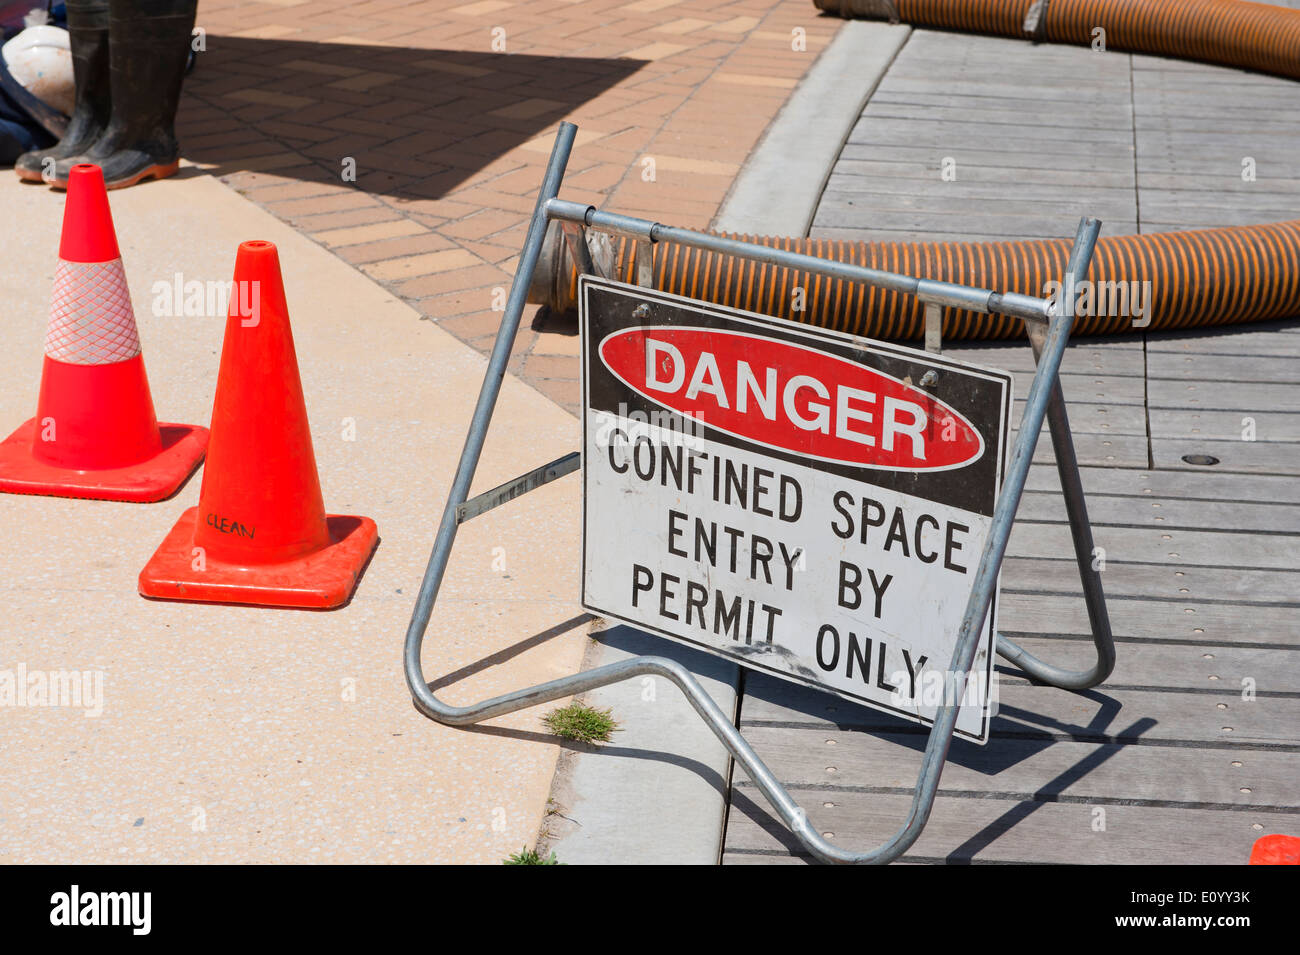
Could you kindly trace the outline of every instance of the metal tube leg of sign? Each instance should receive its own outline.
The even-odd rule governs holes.
[[[547,201],[557,195],[577,131],[573,124],[561,123],[545,172],[520,259],[469,428],[465,443],[417,598],[406,636],[404,659],[407,680],[416,695],[416,704],[428,715],[436,717],[440,705],[429,692],[422,673],[420,652],[434,601],[439,590],[459,524],[458,509],[466,500],[505,373],[524,307],[527,291],[541,251],[548,223],[545,207]]]
[[[1023,411],[1009,469],[998,498],[993,519],[962,620],[949,671],[953,689],[933,724],[923,758],[920,775],[908,818],[897,834],[878,851],[889,861],[899,856],[916,840],[929,817],[951,741],[967,677],[974,662],[979,633],[983,628],[1033,455],[1055,385],[1059,390],[1058,373],[1074,318],[1071,300],[1063,298],[1067,307],[1051,318],[1046,342]],[[1089,217],[1080,221],[1068,263],[1065,288],[1074,288],[1074,280],[1087,274],[1101,222]],[[820,839],[815,833],[799,835],[812,850],[809,836]],[[859,861],[851,857],[833,861]]]
[[[1065,689],[1086,689],[1102,683],[1112,672],[1115,662],[1115,648],[1075,450],[1059,377],[1053,386],[1048,409],[1048,421],[1068,516],[1097,658],[1092,666],[1084,670],[1067,670],[1041,660],[1002,635],[997,635],[997,648],[1000,655],[1017,665],[1034,679]],[[1033,323],[1027,323],[1036,359],[1041,355],[1045,337],[1042,327]]]

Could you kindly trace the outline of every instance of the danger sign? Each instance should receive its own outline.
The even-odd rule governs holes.
[[[1011,376],[926,353],[583,275],[579,294],[583,361],[583,604],[587,609],[734,659],[744,664],[928,724],[945,700],[960,702],[956,733],[985,742],[992,696],[996,591],[969,680],[960,698],[948,669],[1001,482],[1011,395]]]

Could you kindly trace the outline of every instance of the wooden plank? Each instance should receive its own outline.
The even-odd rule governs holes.
[[[1105,549],[1108,568],[1133,563],[1176,564],[1180,567],[1189,566],[1215,567],[1228,565],[1238,569],[1292,570],[1297,572],[1293,585],[1300,591],[1300,535],[1253,533],[1227,529],[1206,530],[1156,526],[1140,527],[1094,524],[1094,538],[1097,546]],[[1010,556],[1049,559],[1073,552],[1068,525],[1018,522],[1014,525],[1008,547]]]
[[[1288,504],[1231,502],[1208,500],[1155,499],[1148,496],[1141,498],[1116,495],[1089,495],[1085,494],[1088,514],[1094,528],[1108,525],[1186,530],[1220,530],[1231,527],[1234,531],[1300,534],[1300,506]],[[1027,491],[1022,497],[1016,522],[1052,522],[1066,527],[1067,516],[1064,498],[1058,491]]]
[[[1045,166],[1059,172],[1065,170],[1091,173],[1095,171],[1121,172],[1133,176],[1132,155],[1115,157],[1078,151],[1047,152],[1031,154],[1021,152],[1013,154],[1000,149],[963,144],[958,150],[952,142],[921,143],[911,142],[884,144],[864,139],[860,142],[852,140],[846,143],[841,154],[843,158],[872,161],[885,160],[902,163],[924,163],[938,174],[942,157],[950,155],[957,159],[957,175],[960,182],[962,168],[979,166],[1030,171]],[[957,227],[960,223],[951,223],[950,228]]]
[[[860,159],[841,156],[831,174],[832,180],[841,183],[851,181],[866,183],[876,180],[903,183],[933,183],[938,177],[940,159],[928,154],[922,161],[906,161],[900,158]],[[1035,169],[1019,169],[968,163],[962,166],[960,178],[946,184],[952,186],[972,187],[979,185],[1001,186],[1006,194],[1008,186],[1031,186],[1079,188],[1077,173],[1046,167]],[[1123,170],[1118,172],[1091,172],[1082,188],[1099,194],[1133,190],[1133,170]]]
[[[955,740],[942,779],[942,791],[991,798],[1013,794],[1038,800],[1066,797],[1074,801],[1118,801],[1159,803],[1190,808],[1216,808],[1235,811],[1257,808],[1295,808],[1295,753],[1287,751],[1238,751],[1177,746],[1085,743],[1044,739],[996,738],[984,747]],[[844,732],[815,728],[796,729],[761,727],[747,729],[747,738],[778,778],[799,789],[851,791],[855,788],[907,790],[917,779],[925,736],[882,732]]]
[[[1153,332],[1148,336],[1147,349],[1150,354],[1179,354],[1198,353],[1224,355],[1253,355],[1287,357],[1300,357],[1300,340],[1295,333],[1300,324],[1292,320],[1206,328],[1188,329],[1175,332]]]
[[[1124,336],[1111,339],[1080,339],[1071,343],[1063,357],[1062,373],[1091,375],[1097,371],[1113,377],[1140,377],[1144,374],[1145,360],[1141,339],[1136,336]],[[944,344],[943,351],[945,355],[986,367],[1018,372],[1033,372],[1036,367],[1031,350],[1026,342],[975,342],[960,340]]]
[[[1061,386],[1069,408],[1073,402],[1142,405],[1146,399],[1146,383],[1142,377],[1134,375],[1103,374],[1074,369],[1060,373]],[[1031,372],[1013,371],[1014,394],[1024,397],[1028,395],[1033,377]]]
[[[1145,136],[1139,131],[1137,138],[1139,160],[1136,167],[1142,171],[1217,173],[1225,178],[1233,177],[1239,180],[1243,168],[1242,159],[1247,156],[1256,160],[1256,173],[1262,167],[1267,175],[1291,176],[1294,167],[1288,162],[1287,152],[1290,147],[1281,143],[1268,144],[1243,142],[1239,139],[1234,147],[1231,137],[1241,135],[1234,132],[1220,142],[1179,141],[1180,137],[1168,134],[1162,137]]]
[[[1141,96],[1153,112],[1158,108],[1159,101],[1198,96],[1207,107],[1216,107],[1224,113],[1224,122],[1230,123],[1237,103],[1251,103],[1254,97],[1267,98],[1267,102],[1286,108],[1288,93],[1294,106],[1294,84],[1287,90],[1288,80],[1280,78],[1263,78],[1266,82],[1226,68],[1218,75],[1212,78],[1186,71],[1174,71],[1166,69],[1144,69],[1137,66],[1138,57],[1134,56],[1133,76],[1134,96]]]
[[[948,203],[961,202],[964,210],[965,203],[979,201],[1005,207],[1007,200],[1006,183],[985,181],[973,178],[944,181],[932,171],[926,171],[923,176],[905,177],[883,176],[877,179],[867,177],[855,170],[851,173],[835,173],[828,179],[823,195],[823,202],[829,197],[870,197],[877,200],[912,198],[947,199]],[[1064,184],[1024,183],[1016,191],[1015,202],[1052,203],[1055,207],[1103,204],[1103,208],[1122,209],[1121,218],[1130,219],[1134,216],[1133,192],[1131,187],[1081,189]]]
[[[1198,625],[1192,618],[1200,614],[1200,604],[1228,602],[1244,605],[1270,605],[1300,608],[1300,579],[1295,571],[1263,570],[1242,570],[1226,566],[1210,568],[1180,562],[1178,557],[1165,562],[1145,565],[1123,561],[1109,561],[1103,584],[1108,596],[1140,597],[1153,601],[1147,612],[1163,616],[1168,626],[1173,627],[1175,617],[1186,629]],[[1004,561],[1003,588],[1011,592],[1068,595],[1080,592],[1072,549],[1061,553],[1072,555],[1054,560],[1011,556]]]
[[[929,242],[939,240],[953,242],[981,242],[1005,240],[1009,237],[977,232],[954,232],[947,230],[940,232],[922,231],[906,229],[862,228],[816,226],[811,234],[818,238],[843,240],[853,242]],[[1063,237],[1063,230],[1054,229],[1039,232],[1029,231],[1016,235],[1015,239],[1054,239]],[[1127,231],[1136,231],[1134,226]]]
[[[1256,204],[1242,203],[1229,206],[1200,201],[1201,194],[1189,191],[1184,196],[1172,198],[1168,203],[1152,203],[1150,208],[1143,206],[1142,233],[1162,233],[1210,230],[1222,227],[1267,225],[1281,221],[1276,210],[1295,203],[1294,196],[1281,197]],[[1230,323],[1219,327],[1233,328]]]
[[[1223,380],[1208,380],[1189,382],[1153,378],[1148,381],[1148,400],[1151,408],[1200,408],[1210,410],[1240,410],[1244,412],[1300,408],[1300,385],[1276,383],[1241,382],[1231,381],[1231,387],[1226,387]]]
[[[1271,647],[1295,645],[1297,611],[1294,606],[1261,606],[1248,603],[1194,604],[1195,615],[1180,615],[1181,608],[1113,593],[1106,584],[1108,614],[1116,639],[1121,641],[1170,642],[1204,647],[1206,652],[1217,652],[1217,648],[1242,645]],[[1043,634],[1064,634],[1081,639],[1089,638],[1090,628],[1080,589],[1076,583],[1074,594],[1067,596],[1042,595],[1004,591],[998,607],[999,630],[1016,640]]]
[[[819,230],[824,227],[858,227],[869,225],[874,229],[919,232],[943,232],[952,225],[952,212],[895,211],[879,209],[874,206],[860,206],[849,201],[841,204],[823,203],[818,209],[815,224]],[[963,215],[965,226],[991,238],[1019,238],[1028,233],[1039,234],[1050,234],[1053,228],[1060,228],[1062,222],[1076,222],[1080,213],[1066,210],[1060,213],[986,214]]]
[[[812,233],[816,238],[841,240],[853,242],[927,242],[939,240],[954,242],[983,242],[1005,239],[1005,236],[991,236],[985,233],[968,233],[945,231],[941,233],[905,229],[854,228],[840,226],[834,227],[816,226]],[[1017,237],[1021,239],[1049,239],[1062,237],[1057,231],[1045,232],[1027,232]]]
[[[1036,105],[1029,100],[997,101],[951,93],[906,95],[885,92],[874,95],[862,115],[866,119],[965,124],[976,122],[992,126],[1032,124],[1036,130],[1071,131],[1084,136],[1095,124],[1127,128],[1131,120],[1131,109],[1122,102],[1095,105],[1085,104],[1063,115],[1056,104],[1045,101]],[[1275,128],[1278,133],[1285,133],[1289,127],[1280,121]]]
[[[1009,679],[1000,685],[998,711],[992,722],[992,745],[1000,738],[1030,738],[1093,743],[1132,743],[1155,748],[1157,743],[1196,744],[1225,753],[1284,748],[1293,753],[1300,751],[1300,699],[1295,696],[1260,696],[1250,703],[1230,694],[1166,691],[1105,685],[1080,694]],[[739,726],[746,732],[760,726],[827,730],[842,729],[925,735],[929,729],[891,714],[760,674],[748,673]]]
[[[1266,441],[1300,442],[1300,412],[1259,412],[1248,414],[1238,411],[1200,411],[1161,409],[1152,409],[1149,413],[1151,434],[1163,437],[1184,437],[1195,442],[1203,439],[1227,441],[1246,441],[1246,435],[1253,435],[1249,440]]]
[[[1140,405],[1111,405],[1080,403],[1072,403],[1067,410],[1072,432],[1077,436],[1085,433],[1096,434],[1136,435],[1144,437],[1147,433],[1146,412]],[[1022,417],[1026,402],[1018,400],[1013,403],[1012,420],[1017,421]]]
[[[1144,88],[1146,84],[1135,75],[1135,87],[1133,93],[1133,108],[1137,123],[1143,123],[1160,116],[1162,108],[1180,116],[1194,112],[1199,103],[1203,117],[1206,88],[1197,84],[1159,90]],[[1234,108],[1243,122],[1269,122],[1272,117],[1284,117],[1288,108],[1294,108],[1294,87],[1290,90],[1254,89],[1239,98]],[[1226,122],[1225,117],[1215,117]]]
[[[925,189],[913,187],[897,190],[881,188],[845,188],[832,181],[823,193],[821,209],[833,210],[826,217],[826,222],[842,222],[841,215],[860,215],[863,208],[870,208],[871,222],[886,214],[911,212],[950,214],[958,207],[962,215],[974,218],[1007,217],[1038,219],[1052,216],[1054,222],[1066,214],[1074,216],[1092,215],[1109,219],[1133,217],[1132,198],[1068,196],[1064,194],[1021,197],[1013,199],[977,196],[962,188],[949,188],[952,183],[940,183]]]
[[[1209,215],[1218,215],[1224,218],[1222,225],[1238,224],[1227,220],[1253,216],[1248,224],[1259,224],[1277,221],[1279,205],[1294,203],[1295,196],[1258,193],[1253,195],[1223,195],[1197,189],[1166,190],[1144,190],[1142,200],[1142,218],[1147,220],[1171,222],[1190,216],[1198,220]]]
[[[970,74],[961,77],[959,86],[948,76],[934,76],[938,71],[933,63],[911,70],[906,69],[912,53],[906,47],[894,66],[880,85],[879,91],[892,94],[926,93],[935,94],[952,93],[954,89],[969,96],[983,100],[1027,101],[1042,108],[1044,103],[1055,103],[1058,111],[1063,104],[1071,107],[1080,101],[1078,82],[1018,84],[1007,82],[1001,70],[986,75]],[[1114,83],[1088,85],[1087,101],[1095,105],[1106,103],[1122,105],[1132,101],[1125,77],[1117,77]],[[914,30],[912,38],[920,34]]]
[[[1155,109],[1141,108],[1137,110],[1136,120],[1143,129],[1188,133],[1195,133],[1205,129],[1204,110],[1198,115],[1191,103],[1185,103],[1180,109],[1164,103]],[[1272,110],[1241,111],[1235,118],[1232,126],[1247,135],[1257,135],[1291,137],[1296,136],[1293,124],[1288,122],[1285,114]]]
[[[1286,442],[1213,440],[1199,437],[1165,436],[1154,434],[1151,443],[1151,449],[1156,467],[1187,470],[1202,470],[1200,466],[1182,460],[1187,455],[1209,455],[1219,459],[1218,468],[1223,471],[1254,472],[1272,474],[1300,474],[1300,444]]]
[[[1172,193],[1205,191],[1226,195],[1266,195],[1276,200],[1279,205],[1266,221],[1281,221],[1279,215],[1285,208],[1279,204],[1294,200],[1294,196],[1300,192],[1300,179],[1275,169],[1267,169],[1261,174],[1257,168],[1257,180],[1249,182],[1223,175],[1161,169],[1145,169],[1139,166],[1137,179],[1139,188],[1144,195],[1150,190]]]
[[[1144,436],[1118,433],[1114,434],[1075,432],[1073,438],[1076,459],[1082,465],[1133,468],[1144,468],[1148,462],[1148,442]],[[1037,442],[1032,460],[1034,467],[1055,468],[1054,450],[1048,430],[1045,426]],[[1014,426],[1011,431],[1013,441],[1016,433]]]
[[[1198,207],[1188,202],[1179,202],[1149,211],[1144,205],[1142,215],[1142,231],[1146,233],[1210,229],[1233,226],[1247,226],[1259,224],[1263,220],[1271,220],[1275,218],[1259,211],[1237,207],[1233,208]]]
[[[1288,160],[1288,152],[1293,149],[1300,136],[1245,132],[1239,130],[1190,132],[1145,129],[1139,124],[1136,141],[1138,151],[1147,156],[1163,153],[1180,158],[1185,148],[1192,147],[1198,149],[1198,157],[1203,161],[1222,158],[1227,171],[1240,173],[1242,156],[1249,156],[1264,164],[1275,162],[1284,166]]]
[[[1124,57],[1097,57],[1088,49],[1070,46],[1039,47],[1022,40],[966,33],[952,34],[927,30],[915,30],[903,52],[894,62],[886,78],[914,75],[934,84],[948,78],[951,88],[999,86],[1028,95],[1044,95],[1044,91],[1072,88],[1076,90],[1108,89],[1127,93],[1129,65]],[[937,62],[947,67],[946,76],[933,68]],[[954,72],[961,83],[951,83]],[[1017,82],[1032,77],[1034,82]]]
[[[1051,863],[1245,865],[1255,840],[1267,834],[1293,832],[1299,820],[1295,814],[1237,812],[1108,804],[1096,807],[1087,804],[978,798],[940,795],[927,826],[903,859],[939,863],[1000,862]],[[891,836],[906,817],[912,796],[889,793],[825,793],[817,790],[795,792],[795,797],[809,807],[809,821],[840,843],[861,850],[875,847]],[[748,784],[738,783],[728,820],[724,863],[743,861],[769,863],[796,851],[794,839],[757,803]],[[1095,831],[1095,808],[1104,808],[1105,831]]]
[[[1148,377],[1153,381],[1233,382],[1233,387],[1245,382],[1276,384],[1300,384],[1300,366],[1289,356],[1239,356],[1220,354],[1193,353],[1177,354],[1164,351],[1153,351],[1147,355]],[[1297,410],[1293,407],[1285,410]]]
[[[796,856],[792,854],[770,854],[759,852],[736,851],[731,853],[724,853],[721,864],[726,866],[745,865],[760,865],[764,866],[781,865],[795,866],[811,864],[812,860]],[[915,865],[915,862],[899,860],[895,865]]]
[[[1119,494],[1160,501],[1171,500],[1273,502],[1281,504],[1300,504],[1300,482],[1285,476],[1234,474],[1207,468],[1180,470],[1158,469],[1122,470],[1086,466],[1080,469],[1085,495],[1106,494]],[[1030,469],[1026,484],[1027,490],[1052,491],[1059,493],[1060,483],[1055,470],[1036,466]]]
[[[993,124],[1031,125],[1038,128],[1070,128],[1085,127],[1093,121],[1127,125],[1131,116],[1131,105],[1118,98],[1110,102],[1080,102],[1077,111],[1061,112],[1058,102],[1051,99],[1034,100],[1030,97],[1001,98],[984,95],[979,89],[963,86],[961,90],[915,90],[907,92],[885,87],[876,92],[861,115],[872,118],[889,118],[912,121],[931,116],[935,122],[968,123],[974,118]],[[1277,129],[1285,131],[1285,124],[1278,124]]]
[[[849,138],[849,142],[905,142],[913,144],[952,144],[955,138],[963,147],[968,144],[977,148],[1004,148],[1048,133],[1079,142],[1084,150],[1115,155],[1133,153],[1133,137],[1126,128],[1098,128],[1080,119],[1072,123],[1056,122],[1041,124],[1021,121],[991,122],[984,117],[972,117],[968,111],[932,109],[923,116],[901,117],[869,108],[859,120]],[[1045,143],[1034,144],[1046,154],[1065,150],[1057,146],[1044,150]],[[1283,146],[1280,137],[1269,137],[1269,143]],[[953,118],[945,119],[943,115],[932,115],[948,113]]]
[[[1194,690],[1206,693],[1217,692],[1239,697],[1245,686],[1242,680],[1252,680],[1258,693],[1295,693],[1300,683],[1300,646],[1247,647],[1229,645],[1215,648],[1183,643],[1149,643],[1127,642],[1117,647],[1117,666],[1106,685],[1115,686]],[[1079,668],[1088,665],[1094,659],[1092,642],[1076,639],[1031,637],[1015,640],[1024,649],[1062,666]],[[1001,660],[999,667],[1006,673],[1018,673],[1013,665]],[[1292,759],[1292,771],[1294,775],[1297,760]]]

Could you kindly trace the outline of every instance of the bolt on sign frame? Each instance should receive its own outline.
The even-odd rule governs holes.
[[[405,637],[404,674],[418,710],[444,725],[468,725],[638,676],[659,675],[675,684],[813,857],[821,861],[846,864],[887,863],[900,857],[918,838],[930,815],[962,699],[1043,421],[1049,423],[1097,658],[1086,670],[1067,670],[1039,659],[1005,637],[997,634],[997,651],[1036,680],[1074,691],[1101,684],[1114,668],[1115,650],[1099,573],[1093,566],[1093,538],[1059,376],[1060,366],[1074,320],[1072,295],[1064,294],[1058,304],[1040,298],[933,281],[774,249],[598,210],[556,197],[578,128],[571,123],[560,124],[466,440]],[[849,851],[826,840],[726,715],[685,667],[666,657],[644,656],[614,663],[465,706],[446,705],[433,694],[421,664],[421,648],[460,524],[580,468],[580,454],[576,451],[472,498],[468,496],[550,221],[559,221],[575,261],[587,272],[594,271],[584,232],[587,228],[625,236],[647,245],[662,240],[916,295],[925,303],[936,327],[940,308],[951,307],[1014,315],[1025,321],[1037,364],[990,529],[960,625],[950,670],[956,677],[955,691],[938,711],[927,742],[910,811],[897,832],[878,847],[864,852]],[[1086,276],[1100,228],[1099,220],[1084,217],[1079,223],[1061,288],[1070,290]],[[637,284],[649,285],[649,276],[643,271]]]

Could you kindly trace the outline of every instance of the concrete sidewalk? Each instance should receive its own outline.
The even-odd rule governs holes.
[[[440,727],[413,710],[400,666],[403,636],[485,364],[477,354],[352,268],[217,181],[190,168],[178,178],[112,194],[112,204],[159,419],[208,424],[225,316],[168,317],[155,304],[154,282],[230,280],[237,243],[257,237],[279,246],[326,508],[375,518],[382,539],[350,605],[331,613],[151,602],[136,595],[136,576],[183,509],[197,502],[200,474],[169,501],[146,505],[0,495],[0,672],[90,671],[104,674],[102,715],[55,707],[1,707],[0,862],[496,862],[536,839],[558,750],[533,710],[471,730]],[[531,496],[526,509],[503,508],[464,528],[425,646],[425,671],[451,702],[464,703],[577,670],[587,623],[576,602],[577,483],[557,482]],[[7,345],[1,358],[0,432],[7,434],[34,413],[63,202],[61,194],[0,176],[0,203],[23,228],[1,241]],[[485,489],[575,447],[578,425],[567,412],[508,377],[475,489]]]

